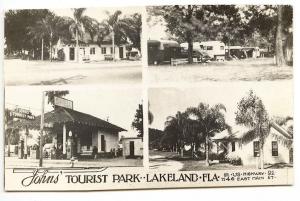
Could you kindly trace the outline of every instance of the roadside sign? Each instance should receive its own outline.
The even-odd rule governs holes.
[[[57,106],[58,106],[70,109],[74,110],[73,109],[73,101],[63,98],[59,97],[54,97],[54,105]]]
[[[19,108],[18,107],[16,108],[15,109],[10,111],[10,116],[14,118],[25,119],[30,120],[34,120],[35,118],[36,117],[32,115],[30,111],[30,110]]]

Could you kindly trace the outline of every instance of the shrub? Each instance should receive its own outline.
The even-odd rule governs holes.
[[[237,156],[239,155],[234,154],[230,153],[232,154],[225,155],[227,156],[225,157],[228,162],[234,165],[242,165],[242,161],[241,157]]]

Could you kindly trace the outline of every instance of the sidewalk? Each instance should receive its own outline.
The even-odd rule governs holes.
[[[125,159],[122,157],[117,157],[119,158],[107,159],[101,159],[81,161],[75,161],[74,166],[75,167],[85,167],[83,168],[92,167],[133,167],[142,166],[143,164],[143,160],[141,159]],[[5,168],[34,168],[39,166],[39,159],[20,159],[16,157],[5,157]],[[70,160],[59,160],[43,159],[43,167],[52,168],[63,168],[70,167],[71,165]]]

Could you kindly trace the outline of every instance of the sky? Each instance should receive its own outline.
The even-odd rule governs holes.
[[[141,11],[141,7],[117,7],[113,8],[109,7],[103,7],[101,8],[87,8],[85,12],[84,11],[84,15],[86,15],[96,19],[99,22],[104,21],[102,20],[107,19],[108,16],[106,12],[107,11],[110,13],[108,14],[113,14],[116,10],[120,10],[122,13],[121,17],[133,14],[138,12],[139,14]],[[67,16],[73,18],[73,12],[70,8],[66,8],[64,9],[58,9],[52,10],[56,15],[61,16]]]
[[[196,106],[201,102],[207,103],[210,105],[214,105],[218,103],[224,104],[227,110],[225,114],[226,120],[231,126],[235,126],[235,112],[237,109],[237,104],[241,99],[242,97],[246,96],[250,89],[252,89],[256,95],[261,98],[268,112],[270,117],[275,116],[293,116],[293,88],[292,81],[273,81],[269,82],[265,81],[266,82],[219,82],[209,83],[203,82],[200,86],[184,88],[150,88],[148,96],[150,105],[149,107],[154,117],[153,123],[149,127],[151,128],[164,129],[164,122],[169,115],[174,116],[177,111],[185,111],[186,107]]]
[[[79,87],[74,89],[68,90],[71,92],[65,98],[73,101],[74,110],[89,114],[102,119],[105,120],[109,117],[109,122],[126,129],[129,132],[123,133],[122,131],[121,135],[128,136],[134,136],[137,134],[131,127],[131,123],[134,118],[135,112],[141,102],[142,92],[140,88],[125,88],[120,87],[108,88],[99,88],[95,87],[91,88],[85,87]],[[7,87],[5,91],[5,106],[10,108],[15,106],[11,104],[17,105],[24,109],[30,109],[34,115],[41,115],[42,96],[42,92],[40,88],[20,87]],[[47,104],[47,97],[45,100],[45,112],[53,110],[52,106]]]

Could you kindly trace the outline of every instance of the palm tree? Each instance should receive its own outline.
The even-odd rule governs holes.
[[[141,41],[142,25],[142,21],[141,14],[136,13],[128,17],[126,17],[120,20],[122,29],[124,30],[124,32],[131,42],[133,47],[139,49],[137,50],[141,51]]]
[[[44,60],[44,43],[45,39],[48,39],[49,41],[50,57],[51,62],[52,60],[52,45],[54,38],[57,34],[57,29],[56,25],[59,19],[60,18],[56,16],[52,13],[50,13],[46,15],[46,17],[36,22],[37,23],[33,26],[29,27],[29,34],[33,36],[33,40],[41,40],[41,60]]]
[[[199,103],[198,107],[191,107],[187,109],[187,113],[188,113],[190,118],[195,120],[196,121],[198,126],[197,127],[198,131],[197,134],[202,134],[198,136],[205,139],[205,147],[206,161],[206,165],[209,166],[209,143],[211,142],[211,138],[217,133],[221,132],[229,127],[226,123],[225,119],[224,110],[226,113],[226,109],[225,106],[221,104],[217,104],[211,107],[207,104],[203,103]]]
[[[107,10],[106,13],[108,15],[108,19],[103,22],[102,25],[104,30],[106,30],[106,33],[111,35],[112,41],[112,49],[113,59],[115,62],[115,46],[116,42],[118,45],[122,40],[126,40],[127,39],[125,33],[124,35],[122,27],[126,24],[119,19],[121,18],[119,18],[122,13],[120,10],[116,10],[111,16],[110,14]]]
[[[260,168],[263,169],[264,167],[264,153],[263,149],[265,141],[268,136],[270,132],[270,121],[266,110],[264,105],[259,97],[255,95],[251,89],[249,94],[241,99],[238,104],[238,108],[235,119],[236,123],[243,125],[249,128],[249,131],[244,134],[242,139],[242,143],[246,144],[252,141],[257,138],[259,139],[259,147],[260,151],[259,155],[260,159]]]
[[[176,149],[180,148],[180,154],[182,158],[183,156],[183,149],[187,138],[190,131],[189,128],[190,128],[188,122],[188,115],[187,113],[183,113],[178,111],[175,116],[168,116],[166,121],[165,123],[165,127],[164,132],[165,134],[162,140],[162,141],[166,141],[166,139],[172,140],[171,141],[172,145],[176,147]]]
[[[93,41],[95,36],[99,33],[99,27],[100,25],[97,20],[88,16],[84,15],[86,8],[76,8],[78,9],[73,9],[73,20],[70,25],[69,30],[74,37],[75,34],[76,46],[76,59],[78,63],[79,61],[79,35],[83,40],[83,38],[85,31],[89,33],[91,37],[92,42]]]

